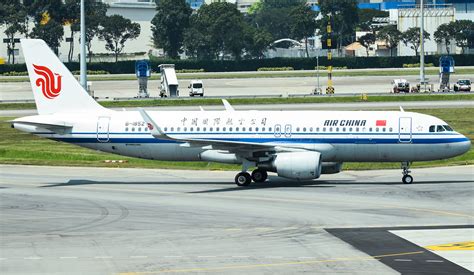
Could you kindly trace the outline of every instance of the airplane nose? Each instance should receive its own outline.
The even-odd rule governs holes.
[[[466,140],[461,142],[460,142],[457,147],[458,147],[459,154],[463,154],[468,151],[470,150],[471,145],[471,141],[466,137],[462,135],[461,136]]]

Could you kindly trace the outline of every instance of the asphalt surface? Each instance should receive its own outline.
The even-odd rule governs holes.
[[[454,271],[470,272],[454,263],[415,245],[386,233],[393,229],[436,228],[441,231],[446,226],[471,227],[474,223],[474,166],[418,169],[412,171],[416,184],[408,185],[401,184],[401,170],[349,171],[334,175],[323,175],[319,180],[308,182],[297,182],[271,177],[269,182],[240,189],[233,184],[234,172],[99,168],[16,166],[2,165],[0,172],[0,274],[157,274],[162,273],[291,274],[295,273],[322,274],[399,274],[409,264],[412,272],[422,274],[435,270],[447,274]],[[371,240],[363,247],[356,245],[358,227],[361,238]],[[472,234],[459,233],[457,239],[472,241]]]
[[[276,95],[286,96],[296,94],[308,94],[312,92],[317,85],[317,78],[316,77],[286,77],[264,78],[226,79],[202,79],[204,84],[206,96],[278,96]],[[394,76],[368,76],[346,77],[334,77],[333,79],[335,90],[337,94],[388,93],[391,91],[391,81],[395,78],[405,78],[411,83],[416,83],[418,76]],[[98,81],[92,82],[92,87],[95,92],[95,96],[103,99],[108,98],[133,97],[137,95],[138,91],[138,81]],[[0,84],[0,100],[32,100],[33,96],[29,82],[6,82]],[[149,92],[152,97],[157,97],[159,92],[159,80],[154,80],[148,82],[148,88]],[[179,80],[179,85],[180,95],[187,97],[188,93],[187,87],[189,84],[190,80]],[[453,83],[459,79],[467,79],[472,78],[472,75],[453,75]],[[320,77],[320,84],[323,89],[327,86],[327,77]],[[438,76],[428,76],[431,83],[438,83]]]

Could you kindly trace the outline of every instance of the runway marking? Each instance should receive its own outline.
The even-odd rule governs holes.
[[[468,241],[464,242],[459,242],[444,244],[427,246],[423,247],[429,250],[436,251],[446,251],[465,250],[474,250],[474,241]]]
[[[413,260],[411,259],[394,259],[394,261],[403,262],[410,262]]]
[[[28,260],[40,260],[43,258],[41,257],[26,257],[23,259]]]
[[[272,230],[272,228],[266,227],[258,227],[260,228],[255,228],[255,230],[260,231],[267,231]]]
[[[184,256],[163,256],[166,258],[181,258]]]
[[[0,258],[0,262],[2,260],[7,260],[7,258]]]
[[[143,254],[143,256],[139,255],[135,256],[130,256],[130,258],[148,258],[148,256],[144,256]]]
[[[215,258],[218,256],[208,255],[203,255],[199,256],[196,257],[200,258]]]
[[[426,262],[435,263],[442,263],[445,261],[441,260],[426,260]]]
[[[61,259],[76,259],[79,257],[71,256],[66,256],[62,257],[58,257]]]
[[[113,257],[111,256],[96,256],[93,258],[100,259],[110,259]]]
[[[170,273],[178,273],[195,272],[218,271],[240,269],[247,269],[267,267],[285,266],[304,265],[308,265],[322,263],[338,262],[353,261],[366,261],[377,260],[381,258],[391,257],[420,254],[424,253],[424,251],[412,251],[414,252],[409,252],[390,254],[381,255],[370,257],[372,256],[357,257],[339,258],[322,260],[304,261],[285,262],[279,263],[258,264],[242,265],[225,266],[219,267],[199,268],[179,269],[174,269],[153,271],[129,272],[119,273],[119,275],[136,275],[147,274]]]
[[[244,256],[234,255],[236,256],[232,256],[232,258],[248,258],[251,256]]]
[[[243,229],[239,228],[229,228],[224,230],[228,231],[240,231]]]

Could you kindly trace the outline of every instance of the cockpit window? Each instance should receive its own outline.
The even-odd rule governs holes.
[[[442,125],[438,125],[437,128],[437,132],[444,132],[445,130],[445,129]]]
[[[429,132],[436,132],[436,127],[437,126],[433,125],[429,127]]]
[[[448,125],[444,125],[444,128],[448,131],[455,131]]]

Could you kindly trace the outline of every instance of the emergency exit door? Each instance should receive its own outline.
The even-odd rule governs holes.
[[[412,118],[410,117],[400,117],[399,120],[399,142],[402,143],[410,143],[412,140]]]
[[[100,142],[108,142],[109,140],[109,127],[110,117],[99,117],[97,124],[97,140]]]

